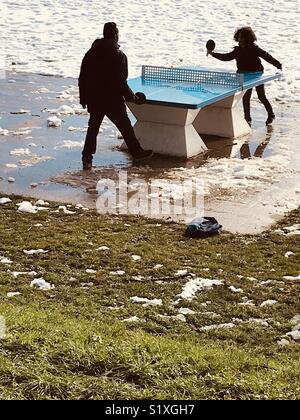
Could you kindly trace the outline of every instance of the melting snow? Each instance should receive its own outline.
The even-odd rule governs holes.
[[[112,271],[108,274],[116,276],[121,276],[125,275],[125,271],[119,270],[115,271]]]
[[[22,276],[24,275],[33,276],[33,277],[37,275],[38,274],[34,271],[28,272],[17,272],[15,271],[10,273],[14,276],[13,277],[17,278],[17,277],[22,275]]]
[[[300,274],[297,276],[284,276],[283,279],[288,280],[300,280]]]
[[[24,213],[28,213],[33,214],[37,213],[37,207],[32,205],[31,203],[27,201],[23,201],[22,203],[17,204],[18,208],[18,211]]]
[[[133,316],[129,318],[123,320],[122,322],[136,322],[140,321],[140,317],[139,319],[137,316]]]
[[[0,255],[0,263],[3,264],[7,264],[9,265],[13,263],[13,261],[8,258],[4,257],[1,257]]]
[[[154,299],[150,300],[146,298],[142,298],[135,296],[134,297],[130,297],[130,300],[134,302],[135,303],[143,303],[143,305],[141,306],[145,307],[150,305],[153,306],[162,305],[162,299]]]
[[[243,293],[243,289],[239,288],[235,288],[234,286],[230,286],[227,288],[230,288],[228,289],[234,293]]]
[[[21,293],[19,292],[8,292],[7,295],[8,298],[12,298],[16,296],[21,295]]]
[[[291,256],[291,255],[295,255],[294,252],[290,251],[289,251],[285,253],[285,257],[287,258]]]
[[[41,278],[33,280],[30,284],[31,287],[35,287],[41,290],[50,290],[55,288],[54,285],[52,285],[44,280],[43,278]]]
[[[183,299],[192,300],[195,296],[198,291],[203,290],[208,290],[213,288],[213,286],[219,286],[224,284],[224,282],[220,280],[214,280],[203,278],[195,278],[188,281],[188,282],[183,288],[183,292],[175,297],[177,302],[181,299]]]
[[[4,205],[12,202],[13,201],[8,198],[4,198],[6,197],[0,199],[0,205]]]
[[[61,144],[59,145],[54,147],[55,150],[60,149],[74,149],[78,148],[82,149],[84,145],[84,142],[82,141],[76,141],[66,140]]]
[[[267,300],[263,302],[262,302],[260,306],[262,307],[275,305],[277,302],[276,300]]]
[[[62,120],[57,117],[58,116],[52,116],[54,117],[50,117],[47,119],[47,123],[48,127],[58,128],[59,127],[62,125]]]
[[[45,254],[49,252],[48,250],[38,249],[36,250],[24,250],[23,252],[27,255],[43,254]]]
[[[27,155],[27,156],[31,154],[31,153],[30,149],[26,148],[22,148],[18,149],[15,149],[10,151],[10,155],[15,156],[20,156]]]

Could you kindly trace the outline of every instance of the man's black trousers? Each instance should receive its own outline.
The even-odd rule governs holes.
[[[96,152],[97,144],[97,138],[101,124],[105,115],[116,125],[116,126],[121,133],[130,153],[135,157],[142,149],[135,135],[134,131],[127,113],[126,106],[124,103],[115,103],[110,105],[92,106],[88,106],[88,110],[90,115],[87,134],[84,149],[82,154],[84,160],[90,161]]]

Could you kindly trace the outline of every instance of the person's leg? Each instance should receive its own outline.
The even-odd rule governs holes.
[[[251,121],[250,105],[250,101],[252,93],[252,89],[248,89],[245,93],[243,97],[243,101],[244,115],[246,121],[250,124],[251,124],[252,119]]]
[[[265,93],[265,89],[264,85],[261,85],[256,87],[257,94],[259,99],[263,104],[268,114],[268,118],[266,122],[266,124],[270,124],[274,120],[275,116],[271,105],[267,98]]]
[[[109,106],[106,110],[106,114],[109,119],[113,122],[121,133],[127,146],[129,151],[133,157],[138,157],[143,151],[143,150],[138,141],[135,134],[129,118],[127,112],[125,104],[114,104],[113,106]]]
[[[90,163],[92,162],[93,155],[96,153],[97,142],[97,138],[101,124],[103,120],[105,114],[102,110],[98,111],[93,109],[89,109],[90,115],[85,143],[82,155],[83,162]]]

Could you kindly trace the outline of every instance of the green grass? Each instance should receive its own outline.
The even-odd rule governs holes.
[[[46,212],[30,215],[18,214],[13,204],[0,207],[0,256],[8,257],[14,262],[11,266],[0,264],[0,314],[6,318],[7,336],[0,340],[0,399],[298,399],[300,395],[299,343],[290,340],[289,346],[281,347],[276,342],[292,328],[290,319],[299,313],[299,281],[283,281],[283,275],[299,275],[299,237],[277,235],[273,230],[257,236],[235,236],[225,232],[218,236],[200,240],[184,238],[184,226],[171,223],[162,223],[161,228],[156,226],[157,222],[141,218],[100,216],[93,212],[79,212],[71,216]],[[176,306],[174,300],[189,279],[174,276],[175,270],[186,268],[198,277],[223,280],[224,284],[209,290],[198,291],[192,301],[181,300]],[[55,289],[44,291],[30,288],[31,278],[25,275],[14,278],[9,271],[35,271],[47,281],[55,285]],[[130,300],[133,295],[149,299],[162,298],[163,305],[145,307]],[[289,226],[300,221],[300,210],[296,210],[278,225]],[[203,331],[202,326],[236,322],[235,328]],[[176,319],[180,307],[188,308],[196,312],[186,316],[186,323]],[[49,254],[26,256],[23,249],[49,249]],[[268,326],[247,322],[250,318],[267,319]],[[239,306],[245,296],[252,300],[255,306]],[[261,303],[267,299],[277,300],[277,305],[261,307]],[[112,276],[110,271],[125,270],[125,276]],[[234,293],[229,290],[230,285],[243,289],[243,293]],[[135,322],[121,322],[133,315],[140,319]],[[130,257],[134,254],[141,255],[141,261],[135,262]],[[21,292],[19,296],[8,298],[7,292]],[[95,251],[102,245],[110,247],[109,251]],[[289,250],[296,254],[288,258],[283,255]],[[87,274],[86,269],[97,270],[96,274]],[[91,282],[93,286],[83,288],[81,284]],[[157,264],[164,264],[160,270],[152,269]],[[272,284],[260,285],[265,280],[273,280]],[[145,277],[139,281],[132,277],[138,275]],[[35,227],[40,222],[44,227]]]

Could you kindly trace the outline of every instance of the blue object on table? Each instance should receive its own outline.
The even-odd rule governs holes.
[[[146,103],[192,109],[198,109],[214,103],[231,96],[240,91],[243,91],[265,83],[271,80],[280,79],[280,74],[269,75],[259,72],[250,72],[244,73],[230,72],[193,67],[179,68],[152,66],[142,66],[142,76],[128,80],[129,87],[135,92],[143,92],[147,97]]]
[[[191,222],[188,225],[186,231],[186,236],[197,238],[198,237],[202,238],[220,233],[222,227],[214,217],[201,217],[195,219]]]

